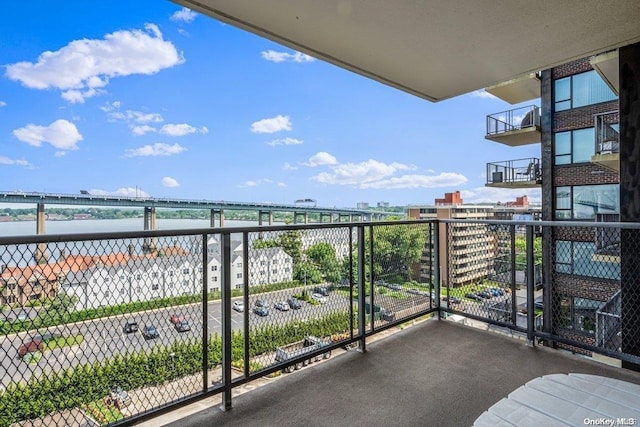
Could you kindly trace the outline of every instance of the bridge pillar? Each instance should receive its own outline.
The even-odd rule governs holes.
[[[268,226],[273,224],[273,212],[271,211],[264,211],[260,210],[259,212],[258,225],[261,226],[263,225],[263,218],[266,214]]]
[[[42,235],[46,234],[45,229],[45,224],[46,218],[45,207],[44,203],[37,203],[36,224],[36,232],[38,235]],[[36,248],[36,251],[34,255],[34,259],[37,264],[46,264],[48,261],[48,256],[46,251],[47,243],[39,243]]]
[[[219,225],[220,227],[224,227],[224,210],[222,209],[211,209],[210,212],[210,226],[211,228],[215,228],[215,219],[217,213],[219,216]]]
[[[157,222],[156,212],[154,207],[145,207],[144,210],[143,223],[144,221],[144,231],[153,230],[157,229],[156,220]],[[147,253],[156,251],[156,238],[145,239],[143,246],[143,251],[147,252]]]
[[[307,224],[308,222],[308,214],[304,212],[294,212],[294,224],[298,224],[299,223],[299,219],[301,216],[304,222],[303,223]]]

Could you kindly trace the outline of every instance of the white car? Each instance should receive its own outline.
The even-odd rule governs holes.
[[[327,302],[327,298],[319,293],[313,293],[311,297],[315,300],[321,303],[321,304],[325,304]]]
[[[232,305],[233,310],[237,311],[238,312],[244,312],[245,307],[243,301],[234,301]]]

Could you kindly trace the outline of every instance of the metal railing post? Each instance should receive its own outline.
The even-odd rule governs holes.
[[[203,392],[207,391],[209,386],[208,369],[208,341],[209,333],[207,320],[208,318],[208,292],[207,283],[208,277],[207,266],[208,262],[207,243],[207,234],[201,235],[202,241],[202,263],[203,267],[202,282],[202,320],[203,324],[202,331],[202,350],[203,388]]]
[[[357,273],[358,287],[358,313],[359,335],[360,341],[358,350],[361,352],[366,352],[366,318],[365,314],[366,308],[365,283],[365,230],[364,226],[358,226],[357,245],[358,255],[357,260],[358,264],[357,267],[358,275]]]
[[[513,326],[517,326],[517,300],[516,289],[517,291],[516,282],[516,258],[515,235],[515,225],[509,225],[510,237],[510,244],[511,272],[511,277],[510,279],[512,284],[511,289],[512,290],[511,295],[511,318]]]
[[[430,224],[430,232],[433,239],[433,259],[431,268],[433,273],[433,282],[432,284],[438,298],[436,302],[437,312],[437,316],[439,320],[441,316],[441,311],[439,294],[440,286],[440,264],[439,243],[440,239],[439,237],[440,227],[440,223],[435,223],[435,227],[433,221]],[[433,268],[433,264],[435,264],[435,268]],[[435,229],[435,233],[433,230]],[[430,277],[431,280],[431,274]]]
[[[374,231],[373,226],[369,226],[369,277],[369,281],[368,285],[370,292],[369,305],[370,303],[370,327],[371,331],[375,331],[375,307],[374,284],[374,268],[373,264],[374,254]]]
[[[534,240],[533,225],[526,225],[526,248],[527,270],[526,284],[527,290],[526,294],[527,296],[527,341],[529,346],[534,346],[534,321],[535,317],[534,306],[535,274],[534,267]]]
[[[223,387],[221,409],[225,411],[232,409],[232,376],[231,363],[232,359],[231,308],[231,237],[229,233],[221,233],[222,247],[222,282],[221,303],[222,349],[222,375]]]
[[[248,378],[250,374],[250,357],[249,314],[250,310],[249,301],[249,284],[248,280],[249,276],[249,247],[248,232],[243,232],[243,277],[246,284],[243,290],[243,304],[244,308],[243,315],[243,340],[244,344],[243,346],[244,350],[243,354],[244,366],[244,372],[245,378]]]

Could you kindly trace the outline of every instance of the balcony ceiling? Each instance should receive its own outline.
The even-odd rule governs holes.
[[[609,2],[598,0],[583,0],[579,2],[541,0],[535,3],[509,0],[480,1],[458,0],[395,1],[373,0],[324,0],[320,1],[280,0],[261,1],[249,0],[172,0],[177,3],[225,22],[401,90],[432,101],[442,100],[500,83],[572,60],[640,41],[640,10],[637,0],[620,0]]]

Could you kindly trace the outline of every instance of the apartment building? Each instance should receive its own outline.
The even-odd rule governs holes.
[[[538,97],[541,104],[488,115],[486,139],[512,146],[540,144],[541,158],[494,162],[487,165],[487,186],[507,188],[527,188],[542,186],[542,219],[584,222],[617,222],[621,220],[620,155],[619,52],[615,50],[577,60],[491,88],[487,91],[510,103],[522,103]],[[553,314],[545,317],[547,330],[587,344],[619,351],[622,345],[620,312],[621,298],[620,230],[603,228],[555,227],[543,233],[545,308]]]
[[[431,265],[437,250],[440,256],[440,275],[442,285],[457,287],[484,278],[493,270],[493,261],[495,253],[495,242],[488,232],[488,226],[484,224],[447,224],[439,223],[442,238],[437,249],[430,243],[424,248],[421,265]],[[459,191],[451,193],[446,193],[444,198],[435,199],[434,205],[416,206],[409,206],[406,211],[407,218],[424,220],[435,219],[445,220],[450,219],[473,219],[484,220],[493,218],[493,205],[465,205]],[[420,276],[422,282],[432,282],[434,271],[421,269]]]

